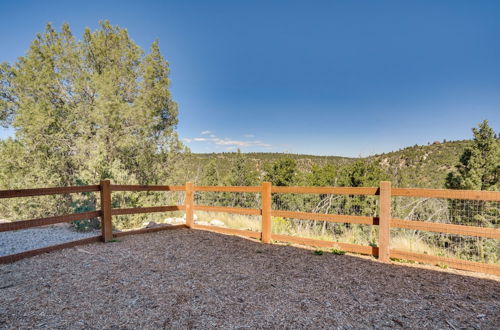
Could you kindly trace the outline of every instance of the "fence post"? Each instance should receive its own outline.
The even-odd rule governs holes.
[[[263,243],[270,243],[271,239],[272,226],[271,215],[271,188],[272,186],[270,182],[263,182],[262,185],[261,201],[262,205],[262,211],[261,209],[262,214],[261,235],[261,239]]]
[[[100,186],[101,208],[101,221],[102,241],[107,242],[113,239],[112,228],[111,205],[111,197],[110,180],[104,180],[100,182]]]
[[[185,186],[185,205],[186,225],[187,227],[192,228],[193,224],[193,185],[191,182],[187,182]]]
[[[379,253],[378,257],[380,261],[385,262],[390,262],[390,235],[391,213],[391,181],[381,181],[380,184],[379,212]]]

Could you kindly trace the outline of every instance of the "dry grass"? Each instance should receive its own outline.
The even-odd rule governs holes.
[[[202,221],[209,222],[215,219],[224,222],[227,227],[230,228],[246,230],[259,231],[261,230],[261,223],[260,216],[251,216],[235,214],[224,213],[218,212],[202,212],[198,211],[194,213],[198,216],[198,221]]]
[[[444,249],[434,246],[427,244],[418,234],[408,233],[400,233],[392,237],[391,238],[391,248],[406,251],[437,256],[442,256],[455,257]]]
[[[496,328],[500,322],[500,281],[492,276],[477,277],[465,272],[444,270],[433,267],[419,268],[400,265],[379,263],[373,259],[327,253],[316,255],[310,250],[280,245],[267,245],[236,237],[186,229],[125,237],[118,243],[95,244],[60,251],[0,266],[0,328],[86,328],[126,329],[149,328],[392,328]]]

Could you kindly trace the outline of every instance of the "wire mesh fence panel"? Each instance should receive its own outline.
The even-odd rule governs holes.
[[[272,196],[272,209],[278,211],[304,212],[311,213],[336,215],[351,216],[374,217],[378,216],[378,196],[319,194],[297,194],[275,193]],[[348,216],[344,219],[341,217],[334,221],[308,220],[272,216],[272,230],[274,234],[280,234],[296,236],[347,243],[365,245],[376,245],[378,240],[378,230],[377,226],[373,226],[353,223],[343,223],[343,221],[349,222]]]
[[[161,206],[167,206],[184,205],[185,191],[145,191],[137,192],[117,191],[112,193],[112,209],[135,208],[139,208]],[[183,210],[182,211],[169,212],[147,213],[121,215],[113,216],[112,220],[113,228],[121,230],[126,229],[133,229],[142,228],[148,225],[161,224],[179,224],[185,222]]]
[[[500,202],[496,201],[467,200],[459,199],[404,197],[393,197],[392,202],[392,217],[399,219],[417,221],[423,224],[446,224],[466,226],[471,226],[470,232],[464,229],[463,234],[434,232],[430,230],[417,230],[397,228],[393,228],[391,232],[391,248],[411,252],[459,259],[469,261],[498,264],[500,252],[500,241],[494,238],[478,237],[473,234],[474,227],[500,229]]]

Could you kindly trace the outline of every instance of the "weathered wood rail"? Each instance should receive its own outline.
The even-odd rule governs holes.
[[[500,239],[500,229],[399,219],[391,217],[391,201],[393,196],[491,201],[500,201],[500,191],[478,191],[410,188],[392,188],[390,182],[382,181],[379,187],[276,187],[265,181],[261,186],[195,186],[189,182],[182,186],[124,185],[114,185],[106,180],[97,185],[0,191],[0,198],[9,198],[89,192],[100,192],[101,210],[6,223],[0,224],[0,232],[23,229],[85,219],[100,218],[102,234],[98,236],[1,257],[0,263],[8,263],[43,253],[98,241],[108,242],[115,237],[183,228],[203,230],[258,239],[265,243],[271,243],[272,240],[321,247],[339,247],[348,252],[376,256],[381,262],[389,262],[391,258],[403,259],[432,264],[445,264],[452,268],[500,275],[500,266],[496,265],[415,253],[390,248],[391,228],[399,228],[496,239]],[[379,235],[378,246],[367,246],[284,235],[272,234],[272,220],[273,216],[277,217],[379,226]],[[328,214],[278,210],[272,210],[272,194],[327,194],[350,195],[379,196],[379,217]],[[112,193],[120,191],[185,191],[184,205],[177,205],[131,208],[112,208],[111,201]],[[186,215],[186,225],[164,226],[120,232],[112,232],[112,217],[119,215],[173,211],[184,211]],[[195,224],[194,219],[194,211],[223,212],[247,215],[261,216],[261,232]],[[200,205],[194,205],[194,195],[196,191],[205,192],[237,192],[261,194],[261,209]]]

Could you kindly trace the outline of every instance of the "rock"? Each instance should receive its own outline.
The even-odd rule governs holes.
[[[215,226],[221,226],[221,227],[225,226],[225,223],[217,219],[214,219],[210,221],[210,225]]]
[[[155,222],[149,222],[146,226],[145,228],[152,228],[157,227],[162,225]]]
[[[200,225],[204,225],[206,226],[210,225],[208,222],[204,221],[200,221],[196,224]]]
[[[6,219],[0,219],[0,223],[9,223],[12,222]]]

